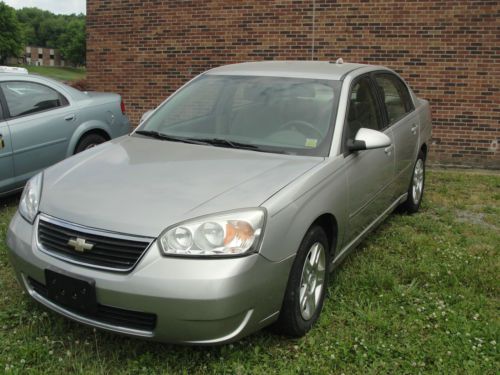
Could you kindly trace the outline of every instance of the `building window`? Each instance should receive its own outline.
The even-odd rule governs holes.
[[[41,53],[39,53],[38,56],[39,59],[43,59],[43,54]]]

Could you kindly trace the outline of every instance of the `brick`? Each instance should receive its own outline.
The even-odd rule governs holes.
[[[497,0],[438,0],[406,1],[316,0],[313,19],[313,0],[260,0],[248,1],[214,0],[199,1],[115,0],[87,0],[87,72],[89,89],[118,92],[123,96],[132,122],[136,125],[142,113],[156,106],[194,75],[215,66],[245,61],[311,59],[314,35],[314,60],[333,60],[341,56],[345,61],[386,65],[401,74],[421,97],[430,100],[434,122],[433,143],[430,156],[431,161],[442,164],[500,168],[500,126],[498,93],[500,70],[499,26],[500,4]]]

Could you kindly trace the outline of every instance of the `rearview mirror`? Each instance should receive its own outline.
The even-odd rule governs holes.
[[[347,146],[350,151],[356,151],[383,148],[387,147],[391,145],[391,140],[388,136],[381,132],[372,129],[364,128],[360,128],[357,133],[354,140],[348,140]]]
[[[155,110],[149,110],[145,112],[142,116],[140,120],[139,124],[143,123],[152,113]]]

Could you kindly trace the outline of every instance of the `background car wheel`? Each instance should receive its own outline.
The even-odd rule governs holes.
[[[422,199],[424,190],[425,182],[425,157],[424,152],[420,151],[414,166],[413,172],[408,191],[408,196],[407,201],[402,204],[401,207],[402,210],[410,214],[416,213],[419,209]]]
[[[319,226],[312,226],[303,239],[291,270],[280,315],[275,327],[280,333],[290,336],[297,337],[302,336],[309,331],[320,315],[324,300],[327,286],[328,277],[329,249],[327,237],[323,229]]]
[[[75,154],[96,146],[107,141],[107,139],[101,135],[96,133],[92,133],[82,137],[78,143],[77,146],[75,150]]]

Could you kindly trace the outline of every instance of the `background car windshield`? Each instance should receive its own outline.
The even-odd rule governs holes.
[[[333,129],[332,123],[336,113],[338,91],[341,83],[334,81],[274,77],[203,75],[181,90],[162,106],[140,126],[140,130],[154,131],[171,136],[199,139],[220,139],[253,145],[262,151],[286,153],[304,155],[327,156],[330,147]]]

